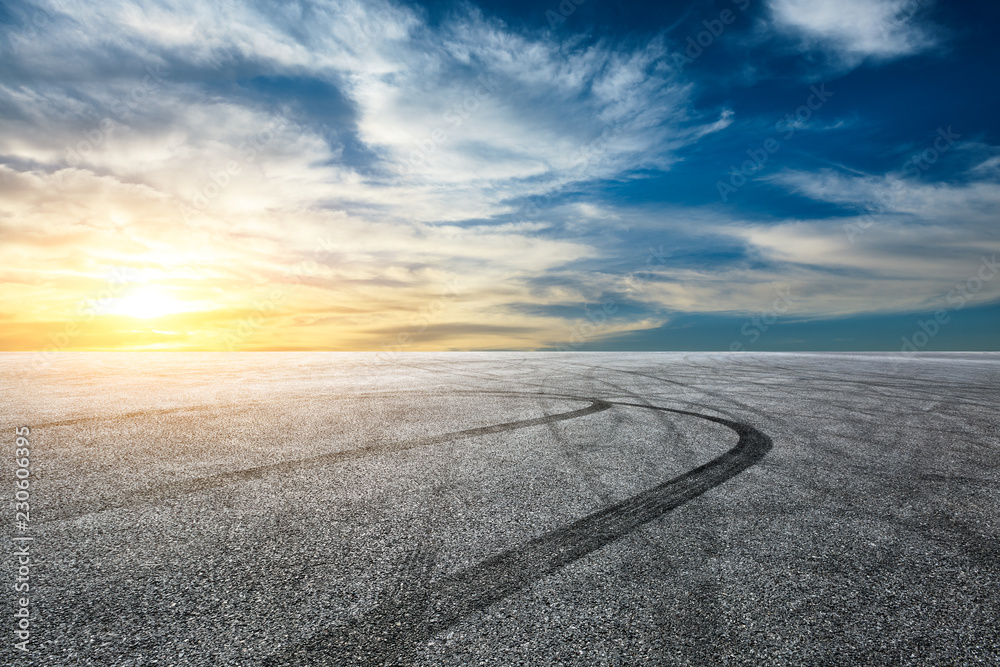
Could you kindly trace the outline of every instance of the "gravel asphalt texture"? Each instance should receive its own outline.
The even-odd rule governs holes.
[[[0,664],[27,665],[1000,665],[1000,354],[406,353],[383,359],[373,353],[67,353],[39,365],[37,352],[0,354],[4,476],[10,499],[0,529],[3,545]],[[15,650],[16,566],[12,537],[31,535],[31,637],[27,653]],[[18,532],[13,515],[15,426],[31,427],[31,514],[29,530]]]

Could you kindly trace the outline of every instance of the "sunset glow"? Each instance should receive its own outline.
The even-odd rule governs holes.
[[[281,7],[249,3],[63,2],[47,5],[11,3],[0,28],[0,268],[0,349],[43,350],[67,327],[80,329],[64,349],[347,350],[556,349],[896,349],[940,308],[955,316],[931,346],[997,346],[985,332],[1000,321],[1000,281],[977,276],[1000,250],[995,217],[1000,205],[1000,136],[993,131],[996,93],[971,75],[997,44],[979,31],[955,38],[957,27],[990,25],[989,8],[889,0],[744,1],[604,7],[597,2],[518,7],[339,1]],[[948,89],[937,107],[922,91]],[[746,323],[779,315],[777,328]]]
[[[151,319],[173,314],[204,309],[198,304],[181,301],[171,296],[161,288],[155,287],[141,287],[130,291],[127,295],[113,301],[106,311],[111,315],[122,315],[142,319]]]

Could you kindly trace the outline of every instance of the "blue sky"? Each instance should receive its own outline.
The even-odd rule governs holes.
[[[60,1],[7,3],[0,10],[0,287],[5,349],[423,349],[665,349],[800,350],[1000,349],[1000,284],[994,259],[1000,247],[1000,138],[997,125],[1000,8],[995,3],[918,0],[731,0],[657,3],[561,2],[107,2]],[[66,335],[86,298],[108,293],[96,316]]]

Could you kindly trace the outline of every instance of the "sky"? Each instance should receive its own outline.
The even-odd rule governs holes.
[[[194,0],[16,2],[0,4],[0,350],[374,350],[388,355],[416,350],[1000,350],[1000,119],[1000,5],[994,2],[911,0],[732,0],[648,3],[601,0],[444,2]]]

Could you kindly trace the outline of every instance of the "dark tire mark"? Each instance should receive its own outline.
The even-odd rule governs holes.
[[[943,514],[931,514],[912,518],[891,518],[899,527],[920,536],[924,539],[938,543],[944,548],[962,553],[980,568],[988,571],[996,568],[997,555],[1000,551],[1000,537],[987,533],[982,527],[971,522],[959,520]]]
[[[920,481],[936,482],[946,484],[954,484],[960,486],[1000,487],[1000,481],[991,480],[974,477],[927,473],[920,476]]]
[[[407,442],[374,445],[324,454],[308,458],[266,465],[174,483],[135,493],[116,502],[65,504],[50,512],[51,517],[45,521],[66,520],[114,509],[159,502],[175,497],[259,479],[272,474],[287,474],[310,468],[387,453],[399,452],[465,438],[515,430],[577,418],[610,409],[610,403],[596,399],[575,399],[592,401],[590,406],[569,412],[463,430]]]
[[[610,370],[617,373],[639,377],[643,377],[654,380],[658,383],[674,385],[685,390],[694,391],[722,402],[734,405],[745,410],[756,411],[755,407],[743,402],[736,400],[729,395],[720,392],[710,391],[691,383],[686,383],[657,375],[632,370],[588,365],[577,362],[568,362],[568,365],[572,365],[604,371]],[[611,383],[606,380],[600,380],[606,384],[610,384],[620,391],[627,393],[640,400],[644,400],[644,397],[637,396],[634,392],[629,391],[618,385]]]
[[[747,424],[693,412],[610,400],[609,404],[655,410],[695,417],[723,425],[740,435],[736,446],[713,460],[686,473],[572,523],[487,559],[472,567],[436,581],[429,590],[409,590],[378,605],[363,617],[323,633],[266,660],[264,665],[333,665],[350,664],[383,665],[402,655],[412,655],[418,646],[466,617],[526,588],[541,579],[609,544],[732,478],[760,461],[773,446],[767,435]]]

